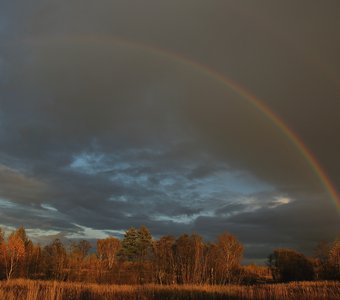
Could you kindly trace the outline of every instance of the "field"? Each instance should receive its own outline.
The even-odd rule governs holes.
[[[86,300],[93,299],[125,299],[130,300],[162,299],[168,300],[183,299],[187,300],[202,299],[310,299],[340,299],[340,282],[306,282],[283,284],[273,284],[248,286],[232,285],[223,286],[191,285],[173,285],[169,286],[153,285],[105,285],[78,283],[71,283],[48,281],[19,280],[4,281],[0,282],[0,299],[5,300],[41,300],[82,299]]]

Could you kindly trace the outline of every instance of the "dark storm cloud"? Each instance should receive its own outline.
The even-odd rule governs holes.
[[[44,183],[29,176],[26,176],[20,172],[4,166],[0,164],[0,179],[1,185],[0,189],[1,197],[17,202],[31,203],[38,202],[46,195],[46,186]]]
[[[306,253],[312,255],[315,248],[318,242],[324,240],[332,240],[334,236],[338,236],[339,221],[339,217],[334,208],[327,205],[319,205],[324,200],[316,197],[310,197],[308,204],[298,201],[294,201],[288,204],[275,207],[264,206],[254,211],[241,213],[228,218],[219,216],[213,217],[200,217],[196,219],[193,227],[197,232],[201,232],[207,236],[216,236],[226,228],[238,237],[246,246],[246,256],[250,261],[253,259],[265,258],[265,250],[269,254],[272,249],[283,247],[290,247]],[[257,250],[261,251],[257,254]]]
[[[155,235],[196,231],[210,238],[227,229],[239,236],[255,253],[247,252],[247,257],[258,258],[275,245],[297,246],[307,252],[316,239],[336,237],[339,219],[323,188],[308,164],[294,146],[277,127],[241,97],[197,69],[132,45],[141,43],[181,53],[239,81],[261,98],[295,130],[315,154],[335,183],[339,183],[338,134],[340,129],[338,119],[339,95],[336,74],[340,68],[338,35],[339,19],[336,14],[338,2],[329,2],[321,11],[319,5],[291,3],[277,4],[267,1],[261,3],[198,1],[160,3],[155,1],[132,2],[86,1],[14,1],[0,4],[0,198],[4,224],[15,226],[18,219],[28,227],[61,230],[75,236],[123,230],[131,226],[147,225]],[[119,44],[103,39],[88,39],[89,35],[119,37],[129,40],[133,44]],[[317,218],[313,217],[319,206],[323,206]],[[304,225],[308,227],[304,230],[293,230]]]
[[[70,152],[75,153],[96,147],[96,141],[101,152],[112,151],[112,148],[139,147],[162,145],[166,147],[189,138],[194,140],[190,147],[178,149],[178,153],[169,151],[173,159],[189,155],[193,148],[212,152],[234,168],[249,169],[264,180],[282,184],[290,181],[296,183],[305,183],[306,166],[291,145],[279,135],[273,126],[235,94],[227,93],[224,88],[208,81],[204,75],[181,74],[167,62],[123,48],[108,46],[109,50],[103,54],[99,45],[72,45],[59,50],[57,41],[52,43],[35,44],[28,46],[33,53],[21,72],[19,93],[8,91],[2,105],[3,114],[12,115],[12,119],[4,119],[4,126],[8,128],[6,138],[3,139],[2,148],[20,155],[34,159],[51,159],[56,163],[66,163]],[[170,88],[178,92],[177,98],[168,94]],[[164,77],[170,82],[164,88],[161,78]],[[22,106],[16,104],[24,98],[26,103]],[[127,64],[132,58],[137,62],[133,65]],[[284,159],[287,155],[293,158],[289,160]],[[20,143],[22,147],[15,147]]]
[[[159,63],[143,57],[132,66],[117,49],[100,45],[70,45],[66,47],[52,41],[51,45],[32,50],[37,59],[27,71],[34,74],[32,83],[39,86],[40,97],[50,98],[50,108],[58,121],[63,123],[68,130],[60,135],[65,141],[68,133],[72,141],[76,135],[78,140],[88,143],[91,136],[103,131],[112,133],[115,127],[120,127],[116,135],[120,136],[120,143],[137,128],[128,128],[120,126],[127,119],[140,119],[142,110],[149,107],[143,101],[134,100],[162,83],[154,77],[160,77],[169,72],[167,64],[155,69],[154,65]],[[229,99],[225,101],[225,91],[212,91],[206,88],[206,83],[199,86],[195,83],[184,91],[193,90],[182,103],[181,110],[194,128],[207,138],[209,143],[238,167],[250,168],[258,172],[257,176],[263,176],[281,182],[291,179],[295,182],[297,178],[301,180],[306,172],[304,167],[293,170],[297,163],[289,164],[280,158],[286,155],[288,146],[279,138],[271,142],[267,140],[278,133],[271,129],[272,125],[262,120],[262,116],[256,116],[252,109],[247,115],[247,110]],[[122,4],[102,3],[103,7],[87,3],[94,9],[85,11],[77,9],[79,3],[73,2],[67,8],[59,3],[39,5],[34,10],[28,9],[25,15],[27,23],[25,28],[20,28],[10,20],[6,20],[14,27],[13,31],[19,36],[62,36],[74,36],[90,33],[101,33],[132,37],[138,33],[146,40],[153,38],[161,44],[175,36],[180,40],[171,44],[171,48],[180,46],[191,30],[187,18],[190,6],[181,6],[181,13],[175,4],[153,5],[150,10],[141,13],[137,4],[132,7]],[[227,62],[231,58],[241,63],[248,44],[265,34],[256,27],[255,36],[245,32],[248,26],[238,28],[226,26],[234,22],[239,25],[238,17],[245,18],[249,12],[245,6],[243,15],[242,5],[229,4],[225,7],[230,11],[231,19],[224,24],[228,39],[216,41],[218,34],[211,35],[215,44],[208,46],[215,50],[222,47],[232,53],[223,57]],[[142,125],[135,121],[130,125],[138,128],[147,126],[146,120],[150,120],[150,124],[146,129],[146,133],[139,132],[133,137],[139,136],[141,141],[145,140],[155,128],[154,124],[160,124],[168,107],[153,107],[154,115],[148,112]],[[195,6],[202,7],[190,18],[194,25],[203,20],[208,21],[213,12],[218,11],[216,6],[208,6],[201,3]],[[261,50],[279,53],[286,49],[276,49],[275,43],[270,38],[264,43],[270,43],[271,48],[263,45]],[[176,33],[170,20],[174,14],[178,14],[175,28],[182,28],[183,33]],[[167,33],[166,38],[158,31],[151,30],[155,21]],[[125,13],[133,20],[124,27],[116,26],[123,22],[122,17]],[[202,28],[204,35],[217,28],[215,21],[210,25]],[[34,127],[34,133],[37,139],[45,135]],[[247,74],[251,71],[259,72],[260,67],[254,67],[241,74]],[[234,51],[236,46],[242,48],[242,52],[237,56]],[[110,19],[98,18],[102,15],[114,14]],[[266,67],[273,61],[261,58]],[[211,103],[208,109],[206,104],[208,96]],[[197,42],[191,41],[190,47],[193,48]],[[169,88],[183,88],[177,84]],[[149,108],[160,102],[159,100],[152,103]],[[93,99],[96,99],[96,108],[93,107]],[[38,26],[41,21],[48,26]],[[159,18],[159,12],[163,12],[163,18]],[[245,149],[251,149],[245,157]],[[189,84],[184,76],[184,85]],[[134,88],[129,90],[132,81]],[[257,61],[255,56],[250,62]],[[91,19],[96,22],[84,22]],[[261,76],[252,76],[255,80]],[[32,18],[35,14],[41,17]],[[238,118],[241,112],[244,117]],[[202,47],[194,47],[197,51]],[[25,73],[24,78],[30,77]]]

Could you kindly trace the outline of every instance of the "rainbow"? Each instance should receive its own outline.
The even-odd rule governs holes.
[[[43,44],[56,42],[69,43],[108,43],[140,50],[159,57],[182,64],[196,71],[206,75],[211,79],[227,87],[237,94],[241,96],[251,105],[260,112],[283,133],[284,136],[291,142],[306,161],[316,175],[327,192],[340,213],[340,198],[335,187],[326,173],[312,152],[306,146],[298,135],[282,120],[280,116],[275,113],[258,98],[241,85],[230,78],[206,65],[196,61],[181,54],[140,42],[136,42],[117,37],[103,35],[89,36],[83,36],[59,37],[44,37],[27,39],[23,41],[35,45],[40,43]]]

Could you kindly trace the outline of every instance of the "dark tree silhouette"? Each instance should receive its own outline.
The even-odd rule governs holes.
[[[312,261],[307,258],[302,254],[297,252],[290,249],[277,249],[268,257],[268,264],[272,272],[274,280],[279,281],[285,282],[294,281],[306,281],[314,279],[314,272],[313,265]]]

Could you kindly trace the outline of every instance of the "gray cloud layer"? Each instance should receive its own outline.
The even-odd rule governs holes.
[[[293,11],[289,5],[266,3],[262,8],[251,3],[221,2],[166,3],[146,2],[141,3],[76,1],[69,2],[37,1],[28,5],[13,1],[0,5],[0,119],[0,200],[2,224],[13,226],[23,224],[29,228],[51,229],[71,235],[88,228],[96,230],[97,234],[146,224],[155,235],[196,231],[210,238],[225,230],[235,233],[248,247],[247,257],[251,259],[264,258],[274,246],[291,246],[309,252],[319,239],[333,239],[338,233],[340,219],[328,195],[307,162],[277,127],[240,96],[202,72],[178,61],[169,59],[132,45],[141,42],[181,53],[232,77],[257,94],[294,129],[315,154],[335,183],[340,182],[339,171],[338,115],[339,93],[336,73],[339,69],[337,32],[340,24],[331,3],[322,10],[310,4],[304,11],[295,2]],[[131,40],[132,44],[121,44],[98,39],[88,39],[89,36],[111,36]]]

